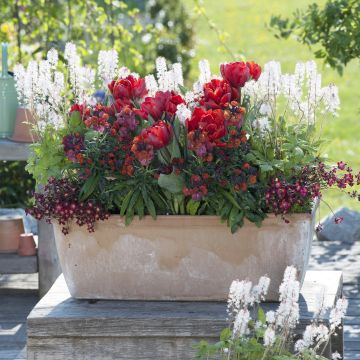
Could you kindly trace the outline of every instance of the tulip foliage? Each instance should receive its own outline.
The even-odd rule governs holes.
[[[75,48],[69,45],[70,83],[77,91],[72,93],[66,88],[57,94],[59,73],[46,75],[48,80],[54,82],[46,96],[27,97],[29,106],[41,100],[32,110],[37,121],[39,143],[33,145],[33,152],[28,168],[40,183],[47,183],[42,194],[35,195],[35,205],[30,211],[37,219],[58,220],[66,234],[69,222],[74,221],[94,232],[96,220],[104,220],[112,213],[124,216],[128,225],[136,215],[141,219],[148,214],[155,219],[157,215],[215,215],[225,221],[233,233],[247,220],[259,225],[269,212],[279,215],[287,221],[286,215],[293,212],[309,212],[315,198],[321,198],[321,189],[335,186],[343,191],[360,183],[360,175],[353,174],[353,170],[343,162],[331,168],[324,164],[319,154],[320,142],[317,133],[316,107],[321,103],[327,112],[334,112],[338,106],[334,87],[322,88],[320,97],[312,86],[305,102],[301,102],[301,93],[297,84],[303,82],[300,66],[295,75],[280,75],[278,64],[266,64],[263,74],[261,67],[253,62],[237,62],[220,65],[221,77],[211,76],[209,64],[205,61],[200,63],[201,75],[191,91],[184,87],[180,64],[174,64],[168,69],[165,59],[157,59],[157,80],[152,74],[143,78],[123,67],[106,84],[107,92],[96,97],[78,84],[86,83],[88,70],[76,67],[77,61],[71,61],[71,56],[76,57]],[[281,93],[288,100],[282,116],[276,113],[277,97]],[[310,62],[306,75],[319,85],[319,77]],[[55,66],[40,63],[40,75]],[[360,199],[360,195],[352,188],[350,196]],[[109,78],[109,68],[101,79]],[[19,89],[21,77],[17,75]],[[54,106],[47,107],[52,100]]]

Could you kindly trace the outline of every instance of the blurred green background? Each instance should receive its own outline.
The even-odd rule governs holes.
[[[153,37],[149,44],[144,41],[145,28],[138,33],[136,27],[132,28],[133,38],[126,37],[130,35],[119,28],[119,33],[125,40],[119,43],[122,51],[129,51],[133,57],[130,62],[136,66],[141,74],[144,67],[148,69],[155,57],[160,53],[171,61],[182,59],[189,64],[185,67],[189,70],[188,81],[196,79],[198,73],[197,62],[206,57],[211,63],[213,72],[218,73],[218,63],[232,60],[227,53],[219,51],[219,44],[216,32],[210,29],[206,20],[195,12],[193,0],[156,0],[142,1],[126,1],[130,7],[138,7],[144,18],[148,19],[153,26],[152,31]],[[262,64],[271,60],[281,61],[283,71],[293,71],[296,62],[314,59],[313,53],[317,48],[310,48],[299,43],[292,37],[286,40],[275,39],[274,32],[267,28],[272,15],[281,15],[288,18],[297,8],[303,9],[315,1],[301,0],[268,0],[202,0],[202,5],[219,30],[227,32],[226,44],[238,55]],[[324,138],[328,140],[325,151],[331,161],[343,160],[352,165],[356,170],[360,170],[360,85],[359,60],[353,61],[345,67],[342,77],[335,70],[323,64],[322,60],[317,60],[318,67],[323,75],[323,84],[333,83],[338,86],[341,100],[341,109],[337,118],[330,118],[326,121]],[[89,28],[84,32],[88,40],[82,51],[85,56],[92,60],[98,48],[109,49],[109,42],[105,37],[114,35],[106,19],[102,18],[107,26],[103,34],[101,26],[93,31]],[[13,16],[15,3],[23,4],[42,3],[41,1],[22,0],[16,1],[5,0],[1,2],[0,29],[0,39],[4,40],[7,30],[12,37],[16,32],[16,22],[12,25],[5,21]],[[324,199],[334,208],[346,206],[360,211],[360,204],[335,190],[326,192]],[[61,42],[54,44],[61,49],[66,39],[65,31],[69,26],[65,18],[57,25],[50,20],[49,25],[60,29],[57,36],[61,37]],[[120,13],[118,6],[122,2],[106,0],[90,0],[99,7],[98,11],[104,11],[105,16],[109,16],[108,7],[113,5]],[[32,44],[25,44],[23,58],[26,62],[31,56],[30,50],[35,52],[36,57],[44,51],[44,47],[37,50]],[[82,19],[86,19],[86,12],[80,15],[80,23],[74,25],[73,35],[82,38]],[[163,14],[167,15],[162,17],[163,28],[156,30],[159,14]],[[4,170],[0,175],[0,189],[4,188]],[[70,3],[82,6],[82,2],[77,0],[64,2],[65,5]],[[97,40],[94,50],[91,45],[93,35]],[[52,38],[51,42],[45,43],[46,46],[53,46],[56,39]],[[96,26],[97,18],[85,26]],[[315,2],[322,6],[326,2],[321,0]],[[37,39],[41,38],[43,34],[38,30]],[[322,215],[329,211],[322,206]],[[22,30],[26,42],[25,26]],[[7,201],[1,201],[0,205],[5,206]],[[4,190],[0,196],[4,199]],[[143,54],[143,61],[139,61]],[[16,43],[16,37],[12,40]]]

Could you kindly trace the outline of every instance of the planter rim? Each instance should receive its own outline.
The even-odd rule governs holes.
[[[197,215],[193,216],[189,215],[158,215],[155,220],[151,216],[147,215],[140,219],[136,216],[129,225],[125,226],[125,218],[115,214],[113,214],[106,220],[97,222],[95,225],[95,232],[97,227],[106,226],[117,226],[129,228],[129,230],[133,227],[174,227],[178,228],[185,227],[225,227],[229,232],[230,230],[227,226],[226,221],[222,221],[219,216],[211,215]],[[276,226],[290,226],[301,221],[305,221],[312,218],[312,213],[299,213],[286,217],[289,219],[289,223],[285,223],[283,219],[279,216],[272,214],[263,220],[261,227]],[[256,224],[251,222],[247,219],[244,219],[244,226],[258,228]],[[71,225],[71,231],[81,230],[86,231],[86,227],[79,227],[73,223]],[[59,226],[55,221],[54,226]],[[237,231],[241,231],[241,226]]]

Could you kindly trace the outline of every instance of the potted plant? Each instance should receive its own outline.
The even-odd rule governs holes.
[[[43,192],[35,194],[35,205],[30,211],[36,218],[54,222],[57,247],[63,272],[72,296],[80,298],[222,300],[226,298],[228,284],[235,278],[242,277],[254,280],[266,272],[273,279],[268,298],[277,299],[277,290],[285,267],[292,264],[298,269],[300,280],[304,276],[310,252],[314,223],[314,207],[322,189],[333,186],[342,189],[354,186],[360,180],[344,162],[328,167],[321,156],[321,115],[326,117],[337,112],[339,105],[336,86],[321,87],[321,79],[314,62],[297,65],[293,75],[282,74],[278,62],[269,62],[263,69],[255,62],[238,62],[220,65],[221,77],[212,76],[207,60],[200,62],[200,77],[191,90],[184,86],[180,64],[167,65],[163,57],[156,61],[157,76],[149,75],[143,78],[125,68],[119,68],[115,51],[101,51],[97,77],[94,70],[82,66],[74,44],[68,43],[64,55],[67,66],[65,74],[57,70],[57,53],[51,49],[47,58],[24,72],[31,87],[29,103],[34,117],[39,141],[32,145],[33,154],[27,167],[39,184],[44,184]],[[105,93],[94,92],[96,86],[108,87]],[[353,191],[350,196],[357,197],[357,192]]]

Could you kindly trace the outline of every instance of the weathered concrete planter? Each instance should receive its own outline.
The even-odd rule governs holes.
[[[73,225],[68,236],[63,236],[58,225],[54,226],[57,249],[64,276],[72,296],[76,298],[106,299],[187,300],[225,300],[232,280],[247,278],[256,283],[261,275],[267,274],[272,278],[268,300],[277,300],[278,290],[286,265],[294,265],[298,269],[300,280],[304,277],[309,258],[313,234],[313,214],[297,214],[290,217],[290,223],[286,225],[281,218],[270,215],[259,229],[249,221],[234,234],[216,216],[158,216],[157,220],[147,217],[142,220],[135,219],[128,228],[119,216],[113,215],[107,221],[97,224],[95,233],[89,234],[86,229]]]

